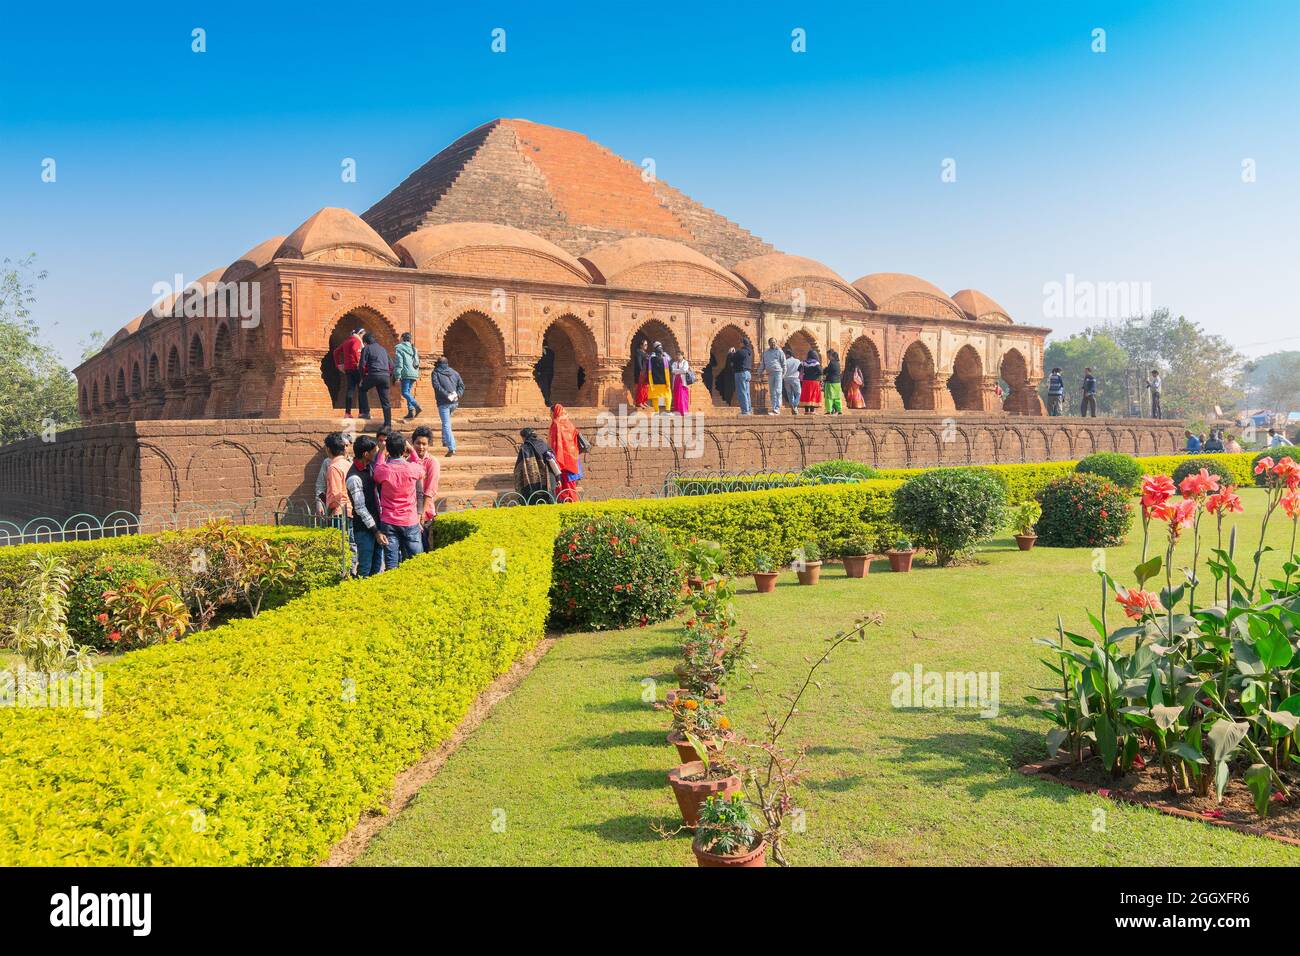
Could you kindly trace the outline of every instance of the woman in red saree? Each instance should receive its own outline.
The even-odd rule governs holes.
[[[853,409],[865,408],[865,402],[862,392],[862,387],[864,383],[860,365],[854,361],[852,370],[847,380],[847,384],[844,390],[845,402],[848,408]]]
[[[549,444],[560,470],[559,486],[556,493],[556,502],[576,501],[578,496],[577,482],[582,478],[582,466],[578,431],[562,405],[557,404],[553,407],[549,433]]]

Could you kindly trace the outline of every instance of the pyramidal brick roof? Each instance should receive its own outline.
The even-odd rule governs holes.
[[[518,119],[496,119],[468,133],[441,151],[360,217],[391,245],[424,225],[460,222],[493,222],[533,232],[579,257],[601,244],[632,236],[653,236],[684,243],[727,267],[745,259],[778,251],[771,245],[659,180],[645,182],[640,168],[579,133]]]

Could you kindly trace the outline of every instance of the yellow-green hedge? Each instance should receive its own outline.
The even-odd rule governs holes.
[[[1014,463],[952,467],[979,467],[998,474],[1006,483],[1010,503],[1015,504],[1033,499],[1041,489],[1054,479],[1075,472],[1076,460],[1036,463]],[[673,480],[682,491],[692,490],[694,496],[701,497],[716,493],[728,493],[753,486],[771,489],[790,486],[820,486],[817,480],[794,473],[774,473],[769,474],[730,476],[681,477]],[[1216,454],[1212,456],[1234,475],[1239,484],[1248,486],[1253,481],[1252,464],[1254,453]],[[1182,454],[1178,455],[1136,457],[1145,474],[1171,474],[1178,465],[1187,459],[1207,456]],[[877,480],[904,480],[930,469],[918,468],[882,468],[877,470]]]
[[[559,514],[556,508],[530,508],[439,519],[442,534],[454,543],[380,575],[318,590],[253,620],[238,620],[181,642],[133,652],[104,670],[104,715],[90,720],[79,711],[0,707],[0,865],[309,864],[320,860],[366,811],[381,805],[397,773],[449,736],[477,694],[543,635]]]
[[[867,536],[881,550],[895,542],[900,531],[892,516],[894,492],[902,485],[898,480],[871,480],[851,483],[655,499],[612,500],[557,506],[566,527],[594,513],[636,516],[663,528],[674,542],[680,544],[695,538],[720,542],[729,554],[726,570],[743,574],[753,570],[755,555],[765,553],[779,565],[789,560],[792,549],[812,539],[827,543],[857,535]]]
[[[69,565],[75,577],[105,555],[150,556],[164,537],[185,532],[165,532],[161,534],[127,535],[97,539],[0,547],[0,622],[11,621],[17,610],[28,598],[31,561],[39,555],[57,554]],[[294,527],[244,526],[249,531],[274,541],[293,543],[298,550],[298,570],[292,581],[269,596],[263,604],[268,610],[301,596],[316,588],[338,583],[342,569],[342,546],[339,530]]]

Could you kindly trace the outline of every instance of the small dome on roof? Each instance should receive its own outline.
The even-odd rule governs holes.
[[[982,292],[972,289],[963,289],[953,295],[952,300],[971,320],[1012,323],[1009,313],[1000,305]]]
[[[599,282],[609,285],[664,291],[682,291],[674,280],[656,272],[674,266],[697,274],[704,273],[711,281],[711,293],[748,296],[749,290],[743,281],[718,263],[689,246],[666,239],[644,236],[626,238],[598,246],[581,258]]]
[[[939,318],[965,318],[965,314],[941,289],[929,282],[914,275],[902,273],[875,273],[858,278],[852,284],[866,299],[870,307],[878,311]]]
[[[287,237],[275,236],[253,247],[229,265],[222,274],[220,282],[239,282],[270,262]]]
[[[477,275],[499,275],[517,271],[530,277],[589,284],[592,278],[586,268],[568,252],[540,236],[506,225],[482,222],[458,222],[424,226],[395,242],[395,249],[402,255],[403,263],[420,270]],[[486,250],[507,254],[505,261],[474,254]],[[519,257],[517,267],[509,258]]]
[[[281,244],[274,257],[379,264],[397,266],[400,260],[390,247],[370,226],[349,210],[336,207],[325,207],[315,213],[293,231]]]

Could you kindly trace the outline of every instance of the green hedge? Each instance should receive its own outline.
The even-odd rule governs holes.
[[[663,527],[674,543],[683,544],[692,539],[719,541],[728,553],[725,571],[746,574],[754,569],[754,556],[765,552],[779,564],[788,560],[792,550],[812,538],[830,543],[860,534],[875,542],[877,550],[884,550],[900,533],[892,514],[894,492],[902,485],[899,481],[867,480],[851,483],[658,499],[613,500],[558,506],[562,521],[567,528],[590,514],[632,515]]]
[[[132,652],[104,672],[104,713],[96,720],[69,709],[0,708],[0,865],[308,864],[320,861],[366,811],[381,807],[397,773],[449,736],[477,694],[543,635],[559,508],[528,508],[438,519],[447,547],[377,576],[322,589],[252,620],[235,621],[177,643]]]
[[[1033,500],[1052,480],[1073,473],[1078,462],[1072,460],[1038,463],[1018,463],[966,466],[986,469],[1002,479],[1007,488],[1009,503],[1016,504]],[[821,483],[816,479],[797,473],[773,473],[759,475],[683,477],[672,479],[673,484],[681,496],[701,496],[716,493],[734,492],[749,488],[798,487]],[[1230,470],[1238,485],[1248,485],[1253,481],[1251,461],[1254,455],[1250,453],[1214,455],[1224,469]],[[1183,461],[1196,456],[1187,455],[1136,457],[1144,474],[1164,473],[1169,475]],[[914,468],[883,468],[877,470],[877,480],[903,480],[932,469]]]
[[[34,544],[0,547],[0,621],[12,620],[18,607],[27,599],[31,560],[41,554],[58,554],[72,569],[74,579],[103,555],[115,555],[152,557],[166,537],[185,532],[164,532],[159,534],[129,535],[86,541],[77,540],[51,544]],[[270,540],[291,542],[297,547],[299,567],[292,581],[269,595],[264,603],[266,609],[274,608],[320,587],[338,583],[342,569],[342,548],[339,531],[331,529],[315,529],[295,527],[242,526]]]

